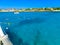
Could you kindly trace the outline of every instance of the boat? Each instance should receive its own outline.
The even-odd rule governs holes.
[[[19,14],[19,12],[14,12],[14,14]]]
[[[5,45],[13,45],[11,41],[9,40],[8,35],[9,34],[4,34],[4,33],[1,26],[0,27],[0,41],[1,43],[0,44],[3,45],[1,44]]]

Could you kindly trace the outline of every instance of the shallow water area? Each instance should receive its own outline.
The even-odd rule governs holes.
[[[6,30],[6,32],[9,36],[10,39],[14,45],[60,45],[60,12],[21,12],[18,14],[14,14],[14,12],[0,12],[0,24],[2,27],[5,32]],[[4,28],[9,27],[9,29],[8,30]]]

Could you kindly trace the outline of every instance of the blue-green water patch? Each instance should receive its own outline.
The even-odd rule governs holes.
[[[10,39],[14,45],[60,45],[60,12],[20,12],[19,14],[15,14],[12,12],[0,12],[0,25],[2,25],[3,30],[5,30],[7,34],[8,34]],[[9,29],[7,30],[4,28],[9,27]]]

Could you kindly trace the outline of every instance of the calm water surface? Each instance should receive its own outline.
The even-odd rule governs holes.
[[[15,14],[12,12],[0,12],[0,24],[2,27],[5,32],[6,30],[7,35],[8,34],[10,39],[14,45],[60,45],[60,12],[20,12],[19,14]],[[9,29],[8,30],[4,28],[9,27]]]

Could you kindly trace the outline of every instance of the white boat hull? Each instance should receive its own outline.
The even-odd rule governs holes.
[[[11,41],[9,39],[7,34],[5,35],[0,25],[0,41],[2,41],[3,45],[13,45]]]

